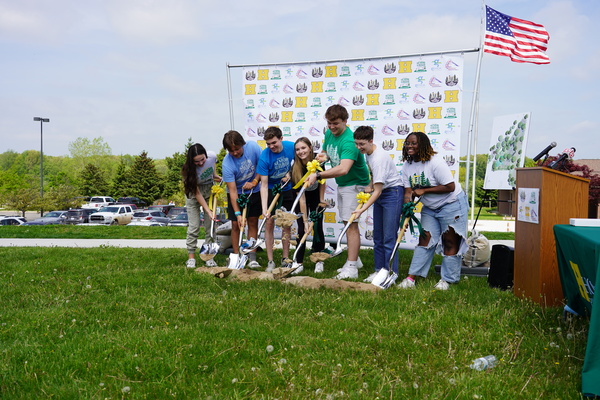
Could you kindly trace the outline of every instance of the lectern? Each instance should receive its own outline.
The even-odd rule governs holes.
[[[519,219],[518,211],[515,227],[514,266],[514,294],[520,297],[529,298],[543,306],[558,306],[564,301],[559,274],[553,226],[557,224],[569,224],[571,218],[588,218],[588,204],[589,180],[569,174],[542,167],[533,168],[520,168],[516,170],[517,190],[517,206],[520,189],[539,189],[537,224]]]

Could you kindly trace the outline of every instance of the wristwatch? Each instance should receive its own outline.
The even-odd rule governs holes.
[[[316,171],[316,176],[317,180],[321,180],[321,173],[320,171]]]

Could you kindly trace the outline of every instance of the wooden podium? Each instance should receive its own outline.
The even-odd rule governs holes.
[[[553,226],[557,224],[569,224],[571,218],[587,218],[588,212],[589,180],[543,167],[521,168],[516,170],[517,192],[517,215],[515,227],[514,268],[514,294],[520,297],[529,298],[543,306],[557,306],[563,303],[563,296],[559,274]],[[519,207],[527,205],[519,197],[522,189],[539,189],[537,223],[519,219],[520,213]]]

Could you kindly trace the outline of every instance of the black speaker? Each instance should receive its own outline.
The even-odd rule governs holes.
[[[488,275],[488,285],[493,288],[498,288],[502,290],[507,290],[513,286],[514,274],[514,248],[512,247],[500,244],[492,245],[489,274]]]

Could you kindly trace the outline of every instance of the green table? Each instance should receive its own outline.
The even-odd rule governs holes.
[[[582,374],[582,393],[600,396],[600,307],[593,307],[595,288],[600,278],[598,271],[600,267],[600,227],[579,227],[567,225],[554,225],[554,231],[555,235],[559,273],[564,295],[567,301],[567,306],[580,315],[590,317],[590,324]]]

